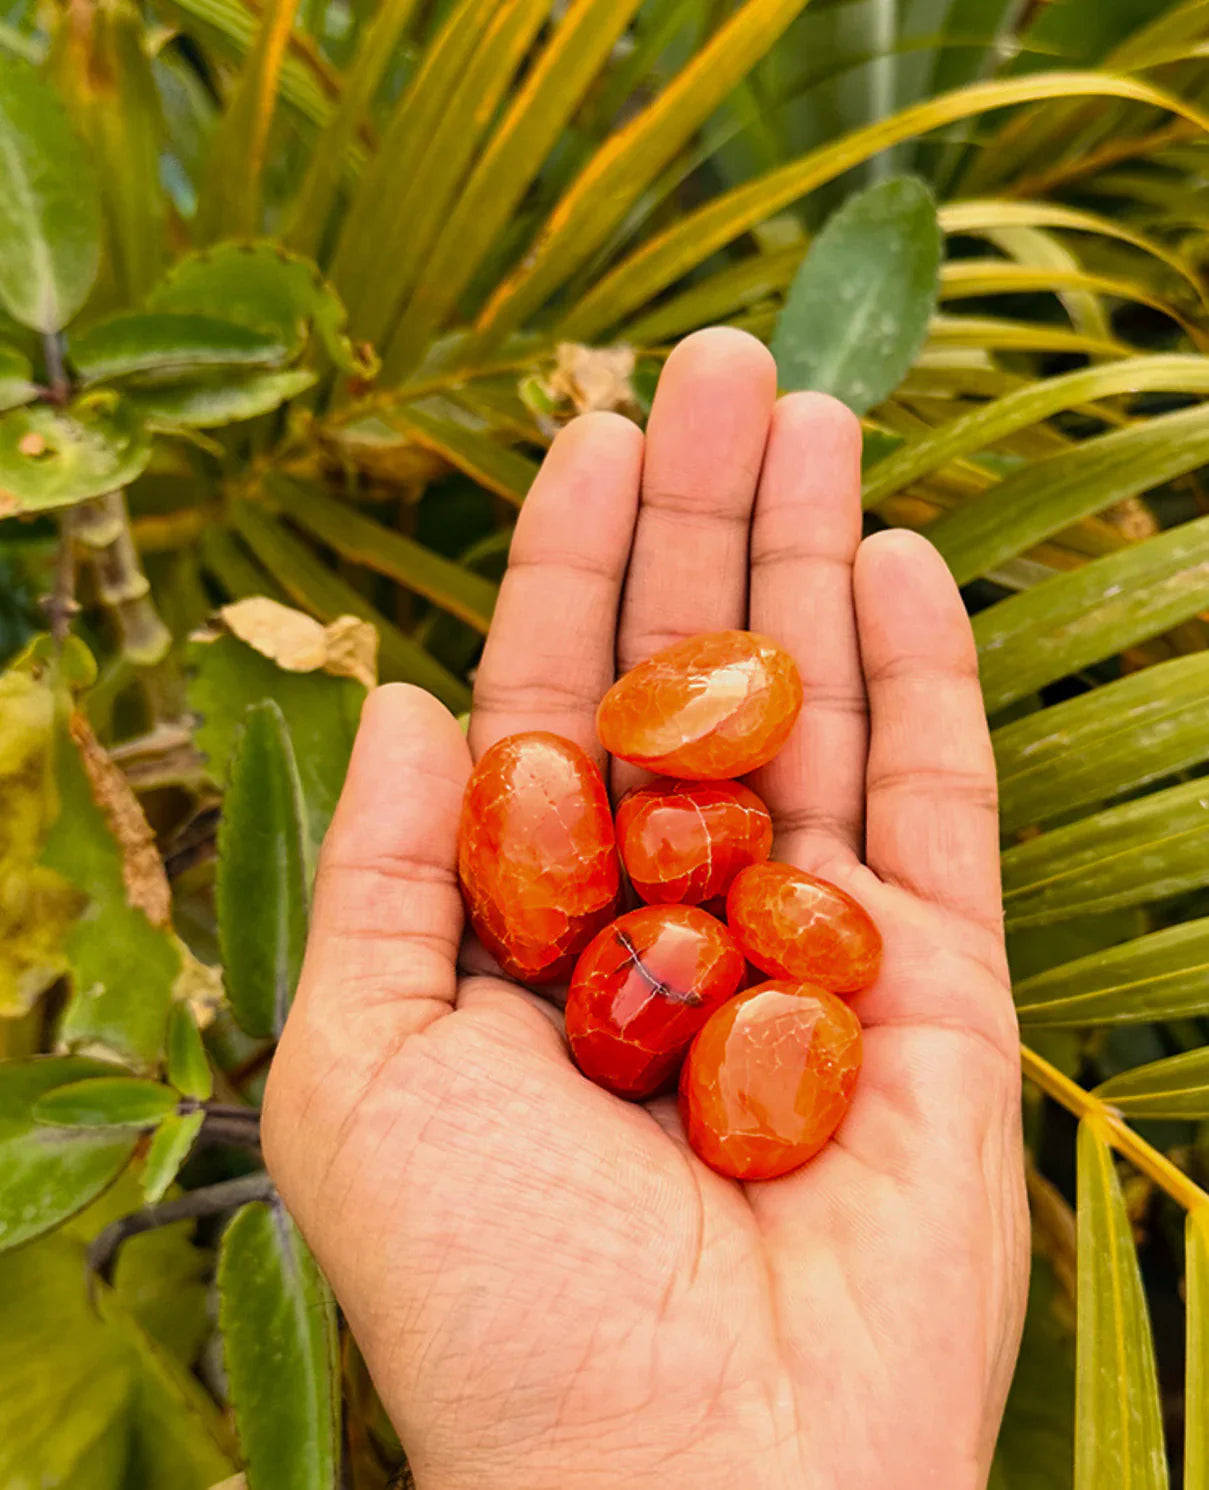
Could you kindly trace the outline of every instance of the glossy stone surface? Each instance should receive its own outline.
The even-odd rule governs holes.
[[[786,1174],[814,1156],[838,1128],[848,1108],[861,1064],[862,1047],[860,1023],[848,1004],[816,985],[772,980],[742,993],[713,1013],[696,1038],[680,1075],[680,1111],[690,1146],[713,1170],[739,1180],[765,1180]]]
[[[464,797],[458,837],[458,871],[466,907],[475,932],[507,974],[528,984],[566,979],[578,954],[617,911],[620,877],[610,806],[600,771],[578,745],[549,732],[526,732],[507,737],[486,750],[474,769]]]
[[[746,966],[724,926],[694,906],[643,907],[618,918],[595,938],[578,960],[571,981],[566,1008],[566,1032],[576,1063],[592,1081],[619,1095],[638,1100],[652,1095],[673,1079],[687,1047],[715,1008],[735,993]]]
[[[625,674],[606,694],[596,714],[599,739],[611,754],[665,775],[700,780],[723,780],[746,774],[772,759],[787,739],[802,705],[802,686],[797,667],[787,652],[758,633],[731,630],[699,635],[665,649]]]
[[[725,894],[735,875],[743,868],[767,859],[772,843],[772,823],[767,809],[757,795],[739,782],[705,782],[659,778],[626,794],[617,808],[615,823],[619,854],[636,891],[646,903],[700,904]]]
[[[851,896],[831,883],[784,864],[769,861],[741,871],[732,882],[727,901],[727,924],[746,957],[769,976],[814,982],[835,993],[852,993],[872,985],[878,974],[882,952],[882,937],[867,911]]]

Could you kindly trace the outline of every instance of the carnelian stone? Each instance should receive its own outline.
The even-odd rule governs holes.
[[[619,852],[636,892],[648,903],[698,904],[724,895],[735,875],[743,868],[766,859],[772,848],[772,823],[767,809],[754,792],[737,782],[711,782],[659,779],[628,792],[619,805],[615,822]]]
[[[695,636],[659,652],[621,677],[604,696],[597,713],[597,730],[603,745],[615,756],[666,775],[699,780],[722,780],[746,774],[772,759],[786,741],[801,708],[803,687],[793,658],[770,639],[751,632],[729,630]]]
[[[536,731],[507,736],[485,751],[471,775],[464,798],[458,837],[458,870],[467,910],[476,933],[507,974],[526,983],[548,982],[568,977],[577,955],[616,912],[621,879],[609,802],[600,771],[578,745],[554,734]]]
[[[861,1024],[849,1006],[823,988],[806,983],[773,980],[743,992],[713,1013],[697,1036],[682,1069],[680,1084],[681,1116],[691,1148],[715,1171],[738,1180],[768,1180],[793,1170],[815,1155],[835,1132],[846,1113],[862,1060]]]
[[[654,1094],[674,1076],[686,1049],[713,1010],[735,993],[746,966],[725,927],[704,912],[689,906],[643,907],[620,917],[595,938],[578,960],[571,981],[565,1013],[567,1038],[578,1066],[592,1081],[621,1096],[639,1100]]]
[[[854,898],[835,885],[784,863],[768,862],[741,870],[728,891],[727,922],[745,956],[770,976],[811,981],[835,993],[852,993],[870,986],[877,978],[882,952],[882,937],[868,913]]]

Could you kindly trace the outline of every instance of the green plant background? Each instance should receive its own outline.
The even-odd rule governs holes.
[[[104,1490],[204,1490],[244,1473],[249,1490],[374,1490],[407,1482],[403,1455],[300,1236],[275,1222],[256,1147],[256,1106],[299,963],[313,856],[337,796],[366,683],[404,677],[462,712],[518,508],[553,432],[582,408],[614,407],[641,420],[666,350],[694,327],[726,321],[770,340],[784,387],[826,387],[863,415],[867,522],[924,529],[954,568],[973,615],[1001,779],[1006,913],[1024,1050],[1034,1268],[1025,1340],[992,1475],[997,1490],[1209,1487],[1209,859],[1209,507],[1201,474],[1209,456],[1209,5],[1197,0],[161,0],[13,0],[0,11],[0,1333],[0,1485]]]

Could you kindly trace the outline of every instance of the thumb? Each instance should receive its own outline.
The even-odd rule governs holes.
[[[435,698],[419,688],[394,683],[375,690],[365,704],[343,791],[319,858],[310,935],[297,1001],[308,1024],[339,1024],[360,1045],[385,1049],[364,1026],[384,1021],[391,1045],[448,1011],[453,1006],[463,915],[456,875],[456,833],[462,798],[472,762],[459,724]]]

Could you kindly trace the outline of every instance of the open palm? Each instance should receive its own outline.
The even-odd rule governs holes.
[[[283,1194],[329,1275],[424,1490],[599,1490],[691,1487],[695,1490],[974,1490],[984,1484],[1018,1340],[1027,1266],[1016,1037],[1000,925],[993,768],[967,619],[942,561],[921,538],[895,532],[860,542],[859,427],[843,408],[815,394],[775,399],[775,369],[761,345],[734,331],[690,337],[667,362],[646,434],[616,415],[588,415],[559,435],[523,511],[476,690],[469,750],[455,721],[427,694],[397,685],[368,702],[345,790],[322,857],[306,971],[271,1076],[265,1115],[266,1155]],[[684,634],[748,625],[794,653],[806,685],[804,711],[786,751],[752,780],[775,818],[775,855],[840,883],[870,908],[886,939],[881,979],[854,1002],[866,1029],[864,1068],[841,1132],[811,1165],[780,1180],[742,1186],[715,1176],[686,1149],[672,1101],[630,1106],[586,1082],[570,1063],[554,1006],[480,969],[482,953],[466,945],[454,870],[456,821],[472,755],[514,730],[553,729],[596,753],[593,710],[616,673]]]

